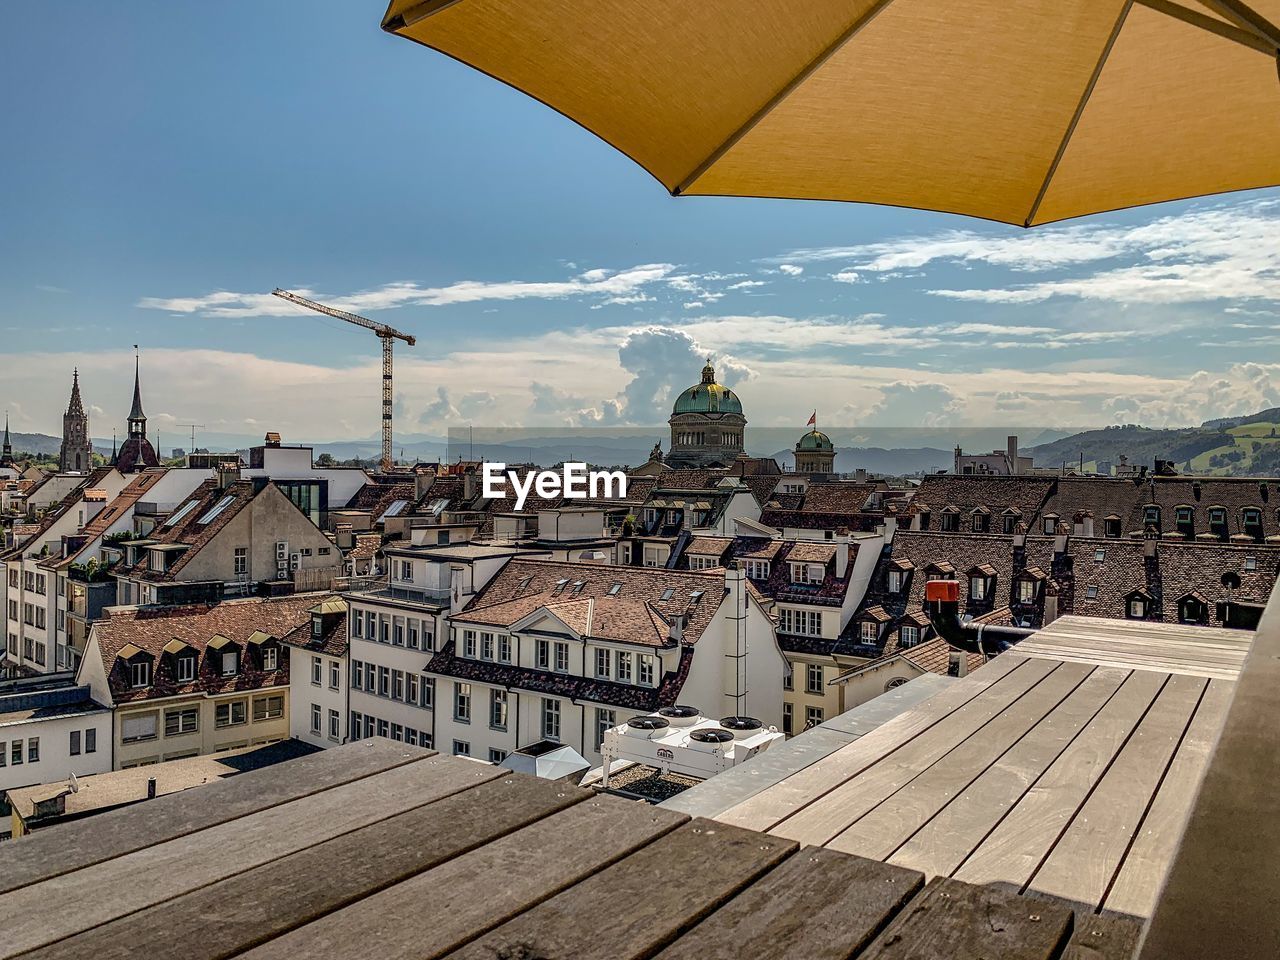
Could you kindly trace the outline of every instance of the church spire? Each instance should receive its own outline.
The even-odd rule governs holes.
[[[135,380],[132,405],[131,411],[128,418],[130,435],[146,436],[146,417],[143,410],[140,392],[140,357],[137,346],[135,344]]]
[[[0,464],[7,464],[12,462],[12,452],[9,428],[9,414],[6,410],[5,419],[5,424],[2,447],[0,445]]]

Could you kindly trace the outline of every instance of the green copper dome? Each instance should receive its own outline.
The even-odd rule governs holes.
[[[802,437],[797,445],[797,451],[816,451],[829,452],[834,449],[832,442],[827,435],[814,428]]]
[[[702,370],[702,382],[683,391],[676,400],[673,407],[673,415],[692,413],[742,414],[742,407],[738,396],[726,387],[715,382],[714,369],[709,362]]]

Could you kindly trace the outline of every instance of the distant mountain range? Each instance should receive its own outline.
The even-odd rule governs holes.
[[[971,454],[1004,448],[1007,434],[1020,434],[1023,454],[1033,456],[1036,467],[1097,467],[1101,463],[1118,464],[1123,456],[1132,464],[1150,466],[1156,458],[1172,460],[1179,471],[1223,476],[1280,475],[1280,407],[1250,415],[1209,420],[1198,427],[1158,429],[1129,425],[1072,432],[1059,429],[995,428],[829,428],[837,453],[836,469],[845,473],[861,468],[876,474],[907,475],[951,470],[954,446],[960,445]],[[569,459],[601,466],[641,465],[647,461],[655,442],[669,443],[665,427],[528,430],[502,429],[453,430],[449,438],[425,434],[408,434],[395,438],[397,459],[428,462],[476,459],[551,466]],[[786,470],[793,464],[792,448],[801,431],[794,428],[754,427],[748,429],[748,452],[754,456],[773,456]],[[379,438],[313,443],[314,456],[328,454],[338,461],[357,459],[373,462],[380,454]],[[261,437],[235,434],[199,433],[196,446],[217,451],[245,450],[262,442]],[[38,433],[12,433],[14,451],[56,457],[61,438]],[[191,441],[175,431],[161,434],[161,455],[168,456],[174,448],[186,449]],[[111,452],[111,440],[93,439],[94,450],[105,455]]]

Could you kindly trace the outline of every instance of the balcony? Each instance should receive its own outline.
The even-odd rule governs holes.
[[[426,587],[408,583],[388,582],[384,576],[367,578],[353,577],[337,578],[334,583],[334,589],[352,596],[376,600],[391,600],[424,606],[441,607],[449,605],[451,593],[448,587]]]

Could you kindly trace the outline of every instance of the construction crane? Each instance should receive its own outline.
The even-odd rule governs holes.
[[[393,370],[393,341],[398,338],[411,346],[416,345],[416,338],[395,329],[388,325],[378,323],[367,318],[316,302],[277,287],[273,292],[274,295],[307,309],[363,327],[374,332],[382,343],[382,437],[381,468],[384,473],[390,472],[393,465],[392,446]]]

